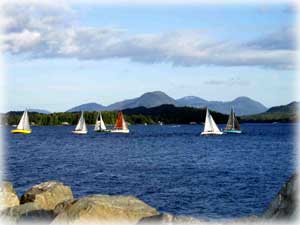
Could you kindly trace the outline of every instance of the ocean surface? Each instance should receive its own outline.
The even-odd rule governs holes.
[[[5,179],[12,182],[19,196],[32,186],[39,183],[50,180],[57,180],[71,186],[73,193],[76,197],[93,194],[134,195],[160,211],[181,215],[189,215],[204,218],[226,218],[239,217],[262,213],[282,186],[295,170],[295,161],[296,157],[294,129],[296,124],[241,124],[244,133],[240,135],[227,135],[206,137],[198,135],[203,129],[203,125],[166,125],[130,126],[131,134],[103,134],[93,132],[93,127],[89,125],[89,134],[80,136],[72,134],[73,126],[62,126],[32,127],[33,131],[32,135],[13,135],[9,133],[10,128],[6,128]],[[226,125],[220,125],[221,129]]]

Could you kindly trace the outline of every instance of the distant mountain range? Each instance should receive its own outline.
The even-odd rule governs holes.
[[[29,109],[26,111],[30,112],[34,112],[44,114],[51,114],[51,112],[47,110],[39,109]]]
[[[255,115],[244,116],[243,115],[242,120],[248,122],[290,122],[299,121],[300,103],[300,102],[291,102],[290,104],[272,107],[266,111],[266,112]]]
[[[83,105],[76,106],[66,111],[67,112],[73,112],[86,111],[90,112],[93,111],[97,111],[106,110],[106,107],[100,104],[96,103],[87,103],[85,104],[81,104]]]
[[[286,105],[284,105],[272,107],[265,112],[265,114],[279,114],[277,113],[284,114],[296,114],[298,110],[299,113],[300,106],[300,102],[298,102],[294,101]]]
[[[226,102],[216,101],[208,101],[204,99],[194,96],[189,96],[181,98],[176,100],[163,92],[159,91],[155,91],[153,92],[148,92],[136,98],[120,101],[107,106],[102,105],[97,103],[89,103],[77,106],[67,110],[67,112],[86,111],[100,111],[98,110],[107,111],[121,110],[139,107],[144,107],[149,108],[167,104],[177,106],[188,106],[198,108],[202,108],[209,107],[209,109],[225,114],[229,114],[231,107],[233,107],[237,115],[248,115],[261,113],[266,111],[268,109],[264,105],[247,97],[239,97],[231,101]]]
[[[203,108],[207,107],[212,110],[225,114],[229,114],[231,107],[233,107],[236,114],[237,115],[248,115],[261,113],[266,111],[268,109],[264,105],[258,102],[247,97],[239,97],[231,101],[224,102],[220,101],[207,101],[201,98],[200,98],[193,96],[187,96],[189,97],[185,97],[178,99],[177,100],[177,105],[180,106],[188,106],[198,108]]]

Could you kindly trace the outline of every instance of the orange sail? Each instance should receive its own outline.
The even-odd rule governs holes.
[[[116,119],[115,127],[113,128],[118,129],[125,129],[124,125],[125,123],[122,112],[118,112],[117,121]]]

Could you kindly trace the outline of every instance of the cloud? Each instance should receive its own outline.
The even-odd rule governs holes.
[[[203,65],[224,66],[255,66],[272,68],[277,69],[293,69],[295,65],[294,61],[296,52],[293,42],[294,35],[286,32],[275,33],[266,37],[256,40],[250,41],[244,44],[239,43],[227,42],[215,39],[199,30],[179,30],[171,32],[151,34],[130,34],[126,30],[117,28],[105,28],[81,26],[78,21],[76,12],[71,8],[66,5],[59,6],[56,4],[35,2],[28,5],[24,3],[16,4],[8,4],[4,6],[2,12],[4,20],[1,20],[2,33],[0,37],[1,43],[1,51],[12,54],[24,55],[29,58],[75,58],[79,60],[100,60],[114,58],[125,58],[135,62],[146,63],[170,63],[176,66],[199,66]]]
[[[243,80],[239,78],[235,78],[234,77],[230,78],[226,80],[208,80],[204,82],[205,84],[210,85],[216,85],[233,86],[248,86],[252,83],[251,82],[247,80]]]
[[[246,44],[250,47],[257,49],[272,50],[296,50],[296,38],[295,40],[296,34],[296,30],[289,27],[290,28],[286,27],[279,30],[259,39],[251,41]]]

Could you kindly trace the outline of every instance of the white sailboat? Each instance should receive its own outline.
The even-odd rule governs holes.
[[[87,134],[88,132],[85,120],[83,114],[83,113],[82,111],[80,118],[76,127],[74,131],[72,131],[72,133],[77,134]]]
[[[11,129],[11,133],[16,134],[29,134],[33,131],[30,128],[29,118],[27,110],[25,110],[20,120],[18,125],[17,125],[16,129],[12,130]]]
[[[120,112],[122,111],[118,112],[118,116],[115,124],[114,129],[113,129],[109,132],[114,133],[129,133],[129,130],[125,120],[124,119],[122,112]]]
[[[99,132],[109,132],[109,130],[107,130],[107,129],[104,122],[102,118],[101,112],[99,112],[99,116],[98,114],[95,125],[94,131]]]
[[[207,107],[205,122],[204,127],[204,131],[200,134],[203,135],[221,135],[224,133],[222,132],[221,132],[213,119],[213,118],[209,112],[208,108]]]

